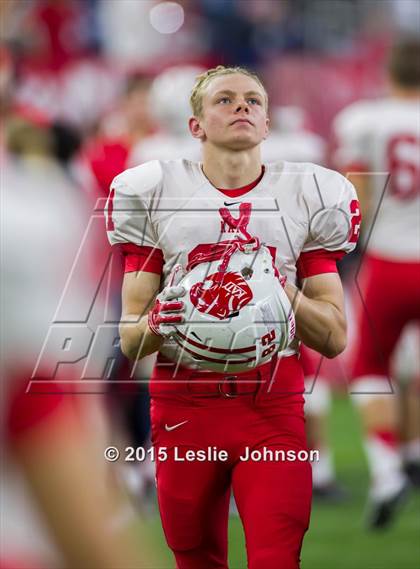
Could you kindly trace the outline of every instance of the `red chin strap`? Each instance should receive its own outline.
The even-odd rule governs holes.
[[[235,229],[243,236],[230,240],[224,240],[210,246],[210,250],[206,252],[201,252],[193,257],[187,266],[187,271],[189,271],[201,263],[223,259],[218,268],[218,272],[225,273],[228,267],[231,258],[235,251],[241,251],[247,253],[260,249],[260,240],[256,237],[252,237],[247,230],[248,225],[251,213],[251,204],[247,203],[242,203],[239,209],[240,214],[238,219],[234,219],[227,208],[220,208],[219,212],[223,220],[230,228]]]

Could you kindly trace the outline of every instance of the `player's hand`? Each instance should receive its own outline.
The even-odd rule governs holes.
[[[287,277],[286,275],[282,275],[278,267],[273,263],[273,266],[275,275],[278,279],[283,289],[285,289],[287,281]]]
[[[182,270],[181,265],[175,265],[171,272],[170,278],[168,284],[159,294],[156,298],[155,303],[148,315],[148,325],[152,333],[158,336],[167,337],[176,332],[176,329],[174,325],[182,323],[184,319],[185,303],[178,299],[185,295],[185,289],[177,284],[182,276]]]
[[[286,287],[287,280],[287,276],[279,273],[279,280],[281,285],[283,289]]]
[[[282,274],[278,268],[274,265],[273,264],[274,268],[275,276],[277,277],[283,289],[286,287],[287,280],[287,276]]]

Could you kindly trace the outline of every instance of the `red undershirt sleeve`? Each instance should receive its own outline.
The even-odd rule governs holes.
[[[120,251],[124,259],[124,272],[132,272],[143,271],[158,274],[162,274],[164,261],[163,253],[161,249],[155,248],[148,246],[141,246],[130,243],[128,243],[113,245],[120,250]]]
[[[297,271],[297,275],[299,279],[303,279],[320,274],[327,273],[334,273],[338,272],[337,265],[336,263],[344,257],[345,253],[344,251],[330,251],[323,249],[319,249],[311,251],[302,252],[296,263]]]

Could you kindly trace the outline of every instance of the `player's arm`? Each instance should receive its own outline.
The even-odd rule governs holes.
[[[143,271],[125,273],[122,290],[122,315],[120,325],[121,348],[125,356],[132,360],[140,359],[160,349],[163,339],[173,331],[172,325],[183,321],[184,303],[179,299],[185,292],[183,288],[172,283],[178,266],[175,266],[170,279],[170,283],[158,295],[161,278],[159,274]]]
[[[164,262],[163,252],[158,244],[158,239],[150,217],[149,206],[142,201],[141,192],[158,186],[161,181],[161,171],[158,162],[147,163],[136,169],[124,172],[114,179],[105,208],[106,229],[111,245],[119,247],[124,259],[124,277],[122,289],[122,314],[120,326],[121,349],[128,358],[135,360],[146,356],[160,349],[163,338],[173,332],[173,324],[182,321],[181,313],[184,304],[176,299],[184,293],[181,287],[168,286],[159,294]]]
[[[345,348],[347,340],[347,329],[344,304],[344,295],[339,273],[323,273],[304,279],[301,291],[293,285],[287,283],[285,289],[295,313],[297,336],[304,344],[329,358],[337,357]]]
[[[308,237],[296,262],[297,278],[302,283],[301,291],[291,284],[286,284],[286,292],[292,304],[296,317],[297,336],[304,344],[329,358],[335,357],[345,350],[347,339],[347,330],[343,289],[336,262],[355,248],[360,229],[361,219],[359,204],[354,187],[342,176],[334,171],[317,167],[313,173],[317,183],[317,192],[309,185],[305,187],[304,199],[308,210]]]
[[[125,273],[122,288],[122,313],[119,330],[121,341],[121,349],[125,356],[132,360],[139,359],[148,355],[158,350],[162,343],[163,338],[153,333],[149,327],[148,322],[148,313],[152,306],[159,291],[160,283],[160,275],[149,272],[138,271]]]

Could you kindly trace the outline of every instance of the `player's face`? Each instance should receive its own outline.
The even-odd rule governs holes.
[[[268,122],[265,97],[263,90],[252,78],[240,73],[217,77],[211,81],[203,95],[203,111],[202,116],[197,122],[200,129],[197,133],[203,142],[208,141],[216,145],[236,150],[243,150],[257,146],[268,134]]]

